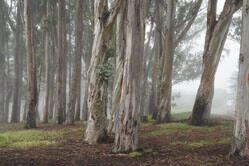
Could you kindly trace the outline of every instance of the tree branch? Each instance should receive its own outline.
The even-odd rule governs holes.
[[[189,12],[189,16],[190,14],[192,15],[191,19],[190,19],[185,27],[178,36],[175,41],[175,46],[177,46],[183,39],[186,35],[188,31],[189,31],[197,16],[200,8],[203,1],[204,0],[198,0],[196,4],[193,8],[193,9],[191,8]]]

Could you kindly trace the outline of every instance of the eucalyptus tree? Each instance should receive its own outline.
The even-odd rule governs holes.
[[[87,77],[86,77],[88,69],[90,65],[91,57],[91,53],[94,37],[94,1],[90,0],[87,0],[83,2],[85,3],[84,7],[84,21],[85,19],[83,26],[84,31],[83,32],[83,38],[88,42],[85,42],[83,46],[84,52],[83,58],[84,64],[84,70],[83,74],[84,78],[84,97],[82,109],[83,109],[82,114],[83,120],[87,120],[88,110],[88,102],[87,104],[88,98],[88,84]]]
[[[58,48],[57,54],[58,52],[58,60],[57,87],[57,122],[58,124],[62,124],[63,123],[65,119],[66,109],[66,88],[67,78],[67,74],[66,47],[67,40],[66,39],[66,18],[65,14],[66,12],[65,5],[65,0],[59,0],[58,3],[58,43],[57,50]]]
[[[4,108],[5,102],[5,66],[5,47],[6,43],[5,38],[6,33],[7,17],[6,18],[7,13],[5,1],[1,1],[0,4],[0,122],[4,122],[4,118],[5,106]]]
[[[248,12],[249,0],[244,0],[243,3],[243,17],[241,42],[241,46],[239,62],[239,69],[237,87],[236,111],[236,119],[234,131],[234,135],[231,152],[229,152],[233,155],[240,156],[242,157],[249,156],[249,144],[248,140],[249,132],[248,124],[249,116],[249,107],[248,103],[249,97],[249,49],[248,45],[249,39],[249,14]]]
[[[193,109],[190,123],[194,125],[201,125],[206,124],[208,120],[210,115],[212,102],[214,91],[214,85],[215,75],[220,59],[221,55],[227,36],[232,19],[234,13],[241,8],[242,4],[242,0],[226,0],[222,11],[219,17],[217,19],[217,1],[209,0],[208,2],[207,25],[205,44],[203,55],[203,70],[201,80]]]
[[[114,22],[119,11],[122,0],[114,0],[111,4],[109,9],[107,0],[96,0],[94,3],[94,40],[92,48],[92,55],[88,73],[88,79],[89,89],[88,100],[89,114],[88,118],[86,131],[85,136],[85,140],[90,144],[95,144],[104,141],[107,135],[106,105],[107,82],[110,75],[110,66],[108,63],[108,43]]]
[[[126,28],[125,53],[124,60],[124,64],[121,85],[121,94],[120,98],[119,111],[117,119],[118,123],[115,129],[115,139],[114,152],[123,152],[133,150],[137,150],[138,146],[138,132],[140,107],[141,93],[141,88],[142,72],[143,68],[142,68],[144,48],[144,31],[145,9],[145,0],[127,0],[127,24],[125,24]]]
[[[121,91],[123,75],[126,46],[126,29],[127,29],[125,25],[127,21],[127,2],[123,0],[123,3],[117,16],[116,23],[116,56],[117,54],[116,61],[116,66],[114,80],[114,84],[112,98],[112,105],[111,118],[108,125],[108,133],[110,134],[115,131],[118,121],[118,115],[120,108],[120,103]]]
[[[51,82],[51,65],[50,44],[50,39],[51,31],[50,20],[49,22],[51,15],[51,5],[49,0],[47,0],[46,3],[46,19],[45,23],[46,25],[45,34],[45,83],[45,99],[44,106],[43,119],[43,123],[48,123],[49,115],[49,104],[51,85],[52,87]]]
[[[25,29],[25,33],[27,56],[26,54],[27,60],[27,69],[28,89],[28,106],[27,119],[25,127],[28,128],[36,128],[36,120],[37,100],[37,87],[36,68],[36,59],[34,53],[33,29],[32,18],[33,20],[32,13],[32,0],[25,0],[24,3],[24,9]]]
[[[14,81],[13,100],[12,109],[11,122],[18,122],[20,121],[21,97],[22,97],[21,93],[22,87],[23,67],[23,59],[24,49],[23,28],[23,23],[22,18],[23,14],[23,5],[21,1],[18,1],[17,4],[17,12],[15,17],[16,21],[16,22],[15,26],[12,22],[11,25],[10,23],[12,31],[15,35],[15,59],[14,57],[15,65],[15,77]]]
[[[67,121],[68,124],[73,124],[74,122],[74,118],[76,110],[77,98],[80,94],[81,90],[81,59],[83,52],[82,46],[82,42],[83,22],[83,0],[77,0],[76,3],[76,12],[75,29],[76,33],[75,38],[76,43],[75,46],[75,51],[74,64],[74,69],[72,79],[73,79],[72,82],[69,94],[68,110]]]
[[[158,124],[159,123],[166,122],[170,120],[171,106],[172,82],[172,78],[175,50],[186,36],[194,22],[197,16],[203,0],[198,0],[194,2],[191,2],[191,6],[185,17],[181,12],[181,7],[177,10],[177,3],[179,7],[182,3],[171,0],[167,1],[162,1],[166,3],[165,4],[166,12],[165,20],[166,18],[165,25],[165,29],[163,53],[164,55],[162,59],[162,79],[161,92],[159,102],[159,107],[156,120]],[[177,22],[176,17],[180,15],[179,18],[186,18]],[[163,35],[162,31],[160,35]]]

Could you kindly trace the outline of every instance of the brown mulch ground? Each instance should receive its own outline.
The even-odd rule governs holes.
[[[152,126],[142,127],[141,131],[140,142],[141,149],[149,151],[145,153],[140,157],[133,158],[126,154],[111,154],[112,144],[89,145],[83,142],[83,132],[77,129],[82,127],[81,123],[73,126],[59,126],[43,125],[39,126],[38,130],[68,130],[69,132],[65,135],[64,139],[60,141],[59,145],[47,147],[43,147],[27,149],[20,149],[0,148],[0,165],[3,166],[83,166],[85,165],[94,166],[155,166],[159,165],[166,166],[224,166],[228,166],[232,165],[237,166],[249,166],[249,159],[228,158],[227,155],[231,145],[218,145],[199,148],[191,148],[180,145],[171,145],[171,141],[181,141],[200,140],[210,138],[214,139],[227,136],[231,136],[232,130],[217,130],[211,133],[205,132],[198,132],[194,131],[190,132],[179,132],[169,135],[153,136],[149,136],[144,133],[148,132],[158,127],[153,125]]]

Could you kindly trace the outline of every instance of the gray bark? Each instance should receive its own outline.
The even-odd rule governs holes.
[[[107,55],[108,47],[108,43],[111,31],[122,1],[123,0],[116,0],[111,4],[111,8],[108,9],[108,0],[96,0],[94,6],[94,13],[95,17],[94,24],[95,24],[94,29],[94,40],[92,50],[92,57],[91,62],[88,73],[89,92],[88,99],[89,114],[87,124],[86,132],[85,137],[85,141],[90,144],[94,144],[105,141],[107,134],[106,103],[106,89],[107,85],[108,77],[105,72],[105,67],[109,65],[107,63],[109,58]]]
[[[239,64],[239,69],[238,78],[237,89],[236,110],[236,119],[234,131],[234,137],[232,145],[231,154],[234,155],[243,157],[247,156],[248,158],[249,154],[249,139],[248,141],[249,133],[249,103],[248,105],[249,97],[249,49],[248,45],[249,41],[249,15],[248,11],[249,5],[249,0],[244,0],[243,5],[243,18],[241,46]]]
[[[174,0],[171,0],[167,1],[167,7],[166,24],[165,31],[166,29],[165,44],[165,52],[164,59],[163,72],[163,76],[162,81],[163,79],[162,92],[162,97],[159,109],[157,116],[157,123],[159,123],[166,122],[170,120],[171,106],[171,96],[172,76],[173,64],[174,56],[174,52],[175,44],[174,46],[175,37],[174,33],[175,21],[176,3]]]
[[[23,47],[22,42],[23,44],[22,32],[23,30],[21,18],[21,1],[18,1],[17,8],[16,24],[15,33],[15,80],[14,87],[13,102],[12,109],[11,122],[15,122],[15,123],[20,121],[20,110],[21,106],[20,105],[21,97],[20,93],[22,84],[22,73],[23,59],[22,55],[23,53],[21,47]]]
[[[209,3],[208,13],[207,32],[206,36],[205,47],[203,57],[203,71],[199,88],[197,93],[195,102],[192,113],[191,121],[190,123],[194,125],[202,125],[208,122],[210,116],[211,110],[212,101],[214,93],[214,84],[215,76],[221,55],[226,39],[227,35],[232,19],[233,14],[242,6],[242,0],[236,1],[237,2],[228,0],[226,1],[222,12],[218,20],[216,20],[216,8],[217,2],[210,0]]]
[[[50,78],[51,80],[50,71],[51,73],[50,66],[51,65],[50,62],[51,61],[50,54],[50,50],[49,52],[50,47],[49,43],[50,39],[50,35],[48,27],[50,26],[47,21],[47,28],[45,34],[45,83],[46,81],[45,90],[45,99],[43,115],[43,123],[48,123],[49,106],[50,104],[49,102],[50,96],[51,83]],[[50,2],[47,0],[46,5],[46,15],[47,19],[49,19],[50,13]]]
[[[66,86],[67,78],[66,80],[67,75],[67,71],[66,52],[66,36],[65,17],[65,0],[59,0],[58,11],[58,52],[57,50],[58,56],[58,64],[57,83],[57,123],[62,125],[65,119],[66,107]]]
[[[122,84],[124,65],[125,58],[126,40],[126,34],[127,14],[127,2],[123,1],[120,11],[117,16],[116,35],[116,52],[117,56],[116,61],[116,68],[113,92],[112,99],[112,106],[111,117],[110,121],[108,125],[108,133],[110,134],[115,131],[118,122],[117,118],[119,113],[120,105],[120,101]]]
[[[24,1],[25,23],[26,42],[27,58],[27,66],[28,86],[28,106],[27,119],[25,127],[28,128],[35,128],[36,126],[36,118],[37,98],[37,89],[36,70],[36,65],[34,51],[33,49],[34,45],[33,41],[32,22],[32,0],[26,0]]]
[[[82,19],[83,13],[83,0],[77,0],[76,9],[76,22],[75,20],[76,28],[75,27],[76,35],[75,39],[76,43],[75,49],[74,66],[74,70],[72,76],[73,79],[70,91],[68,107],[67,124],[73,124],[74,122],[75,111],[77,98],[79,98],[81,90],[81,59],[83,52],[81,45],[82,47],[82,35],[83,23]],[[77,109],[80,110],[80,108]]]
[[[145,0],[128,0],[127,22],[126,44],[125,59],[123,74],[121,94],[120,103],[120,109],[118,119],[118,125],[115,132],[115,139],[114,152],[123,152],[133,150],[137,150],[138,146],[138,136],[139,116],[140,110],[141,90],[142,68],[144,48],[144,26],[145,4]]]

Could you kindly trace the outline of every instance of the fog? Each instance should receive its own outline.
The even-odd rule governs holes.
[[[231,80],[233,76],[238,70],[238,61],[239,57],[240,45],[239,41],[237,41],[228,36],[225,45],[219,65],[215,78],[215,85],[214,98],[212,108],[212,114],[223,114],[227,115],[228,114],[232,116],[234,115],[235,109],[234,101],[235,97],[235,89],[231,89],[231,84],[234,84]],[[200,78],[192,81],[183,82],[174,86],[173,89],[173,93],[181,93],[180,97],[175,100],[176,105],[172,111],[179,112],[188,112],[192,109],[194,102],[195,96],[197,92],[200,82]],[[205,38],[205,34],[206,30],[203,30],[199,36],[193,41],[193,47],[196,52],[202,52],[204,46]],[[220,0],[218,3],[218,13],[222,10],[225,0]],[[237,17],[241,15],[240,10],[236,15]]]

